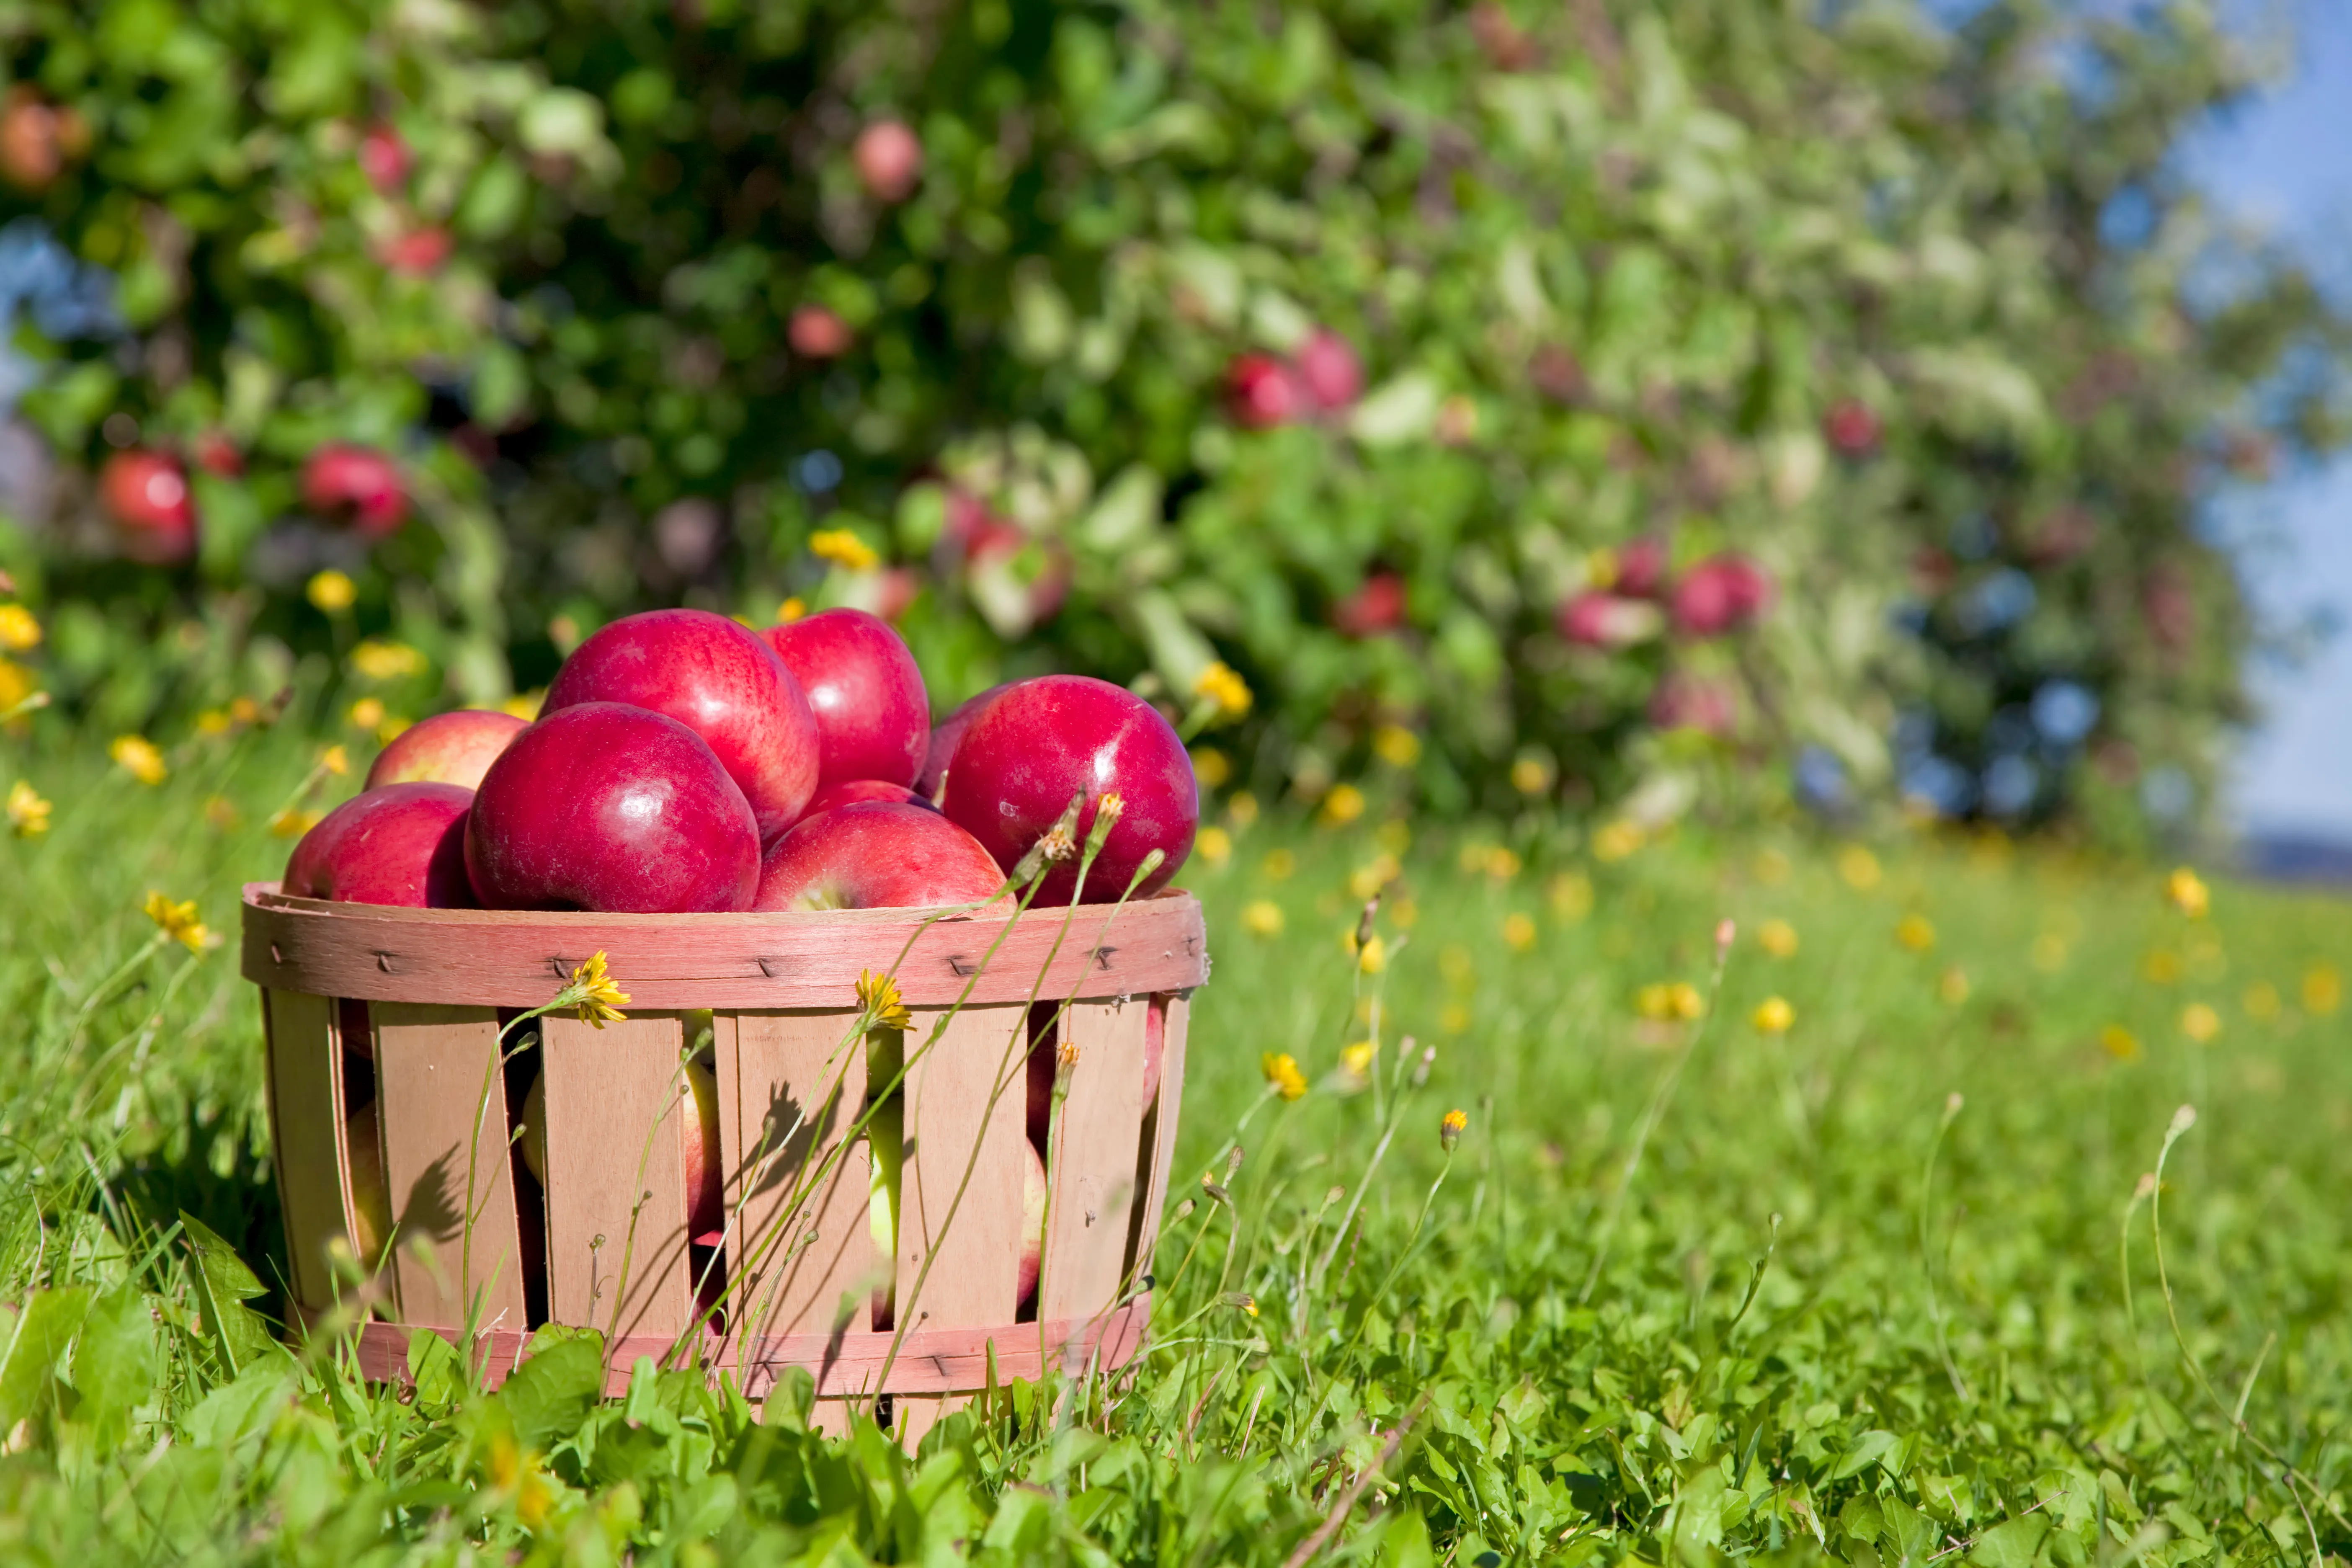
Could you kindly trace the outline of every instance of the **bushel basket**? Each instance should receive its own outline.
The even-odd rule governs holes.
[[[674,916],[425,910],[305,900],[257,882],[244,893],[242,973],[264,990],[269,1104],[297,1310],[313,1321],[352,1290],[357,1223],[353,1156],[382,1170],[393,1234],[357,1353],[368,1376],[405,1377],[411,1334],[441,1334],[496,1384],[514,1370],[542,1321],[606,1333],[609,1391],[622,1392],[639,1354],[733,1376],[757,1400],[793,1365],[814,1375],[820,1419],[837,1426],[847,1402],[888,1395],[895,1431],[908,1443],[990,1383],[1123,1366],[1140,1349],[1149,1316],[1149,1247],[1161,1220],[1181,1095],[1188,997],[1208,971],[1202,912],[1192,895],[1175,890],[1128,904],[945,917],[917,910]],[[902,1183],[894,1258],[878,1258],[869,1234],[869,1142],[854,1131],[869,1086],[859,977],[891,973],[906,1007]],[[1042,1046],[1062,1063],[1045,1155],[1045,1227],[1033,1304],[1019,1303],[1028,1052]],[[719,1234],[689,1237],[685,1162],[702,1139],[681,1088],[681,1056],[709,1027],[726,1219]],[[502,1021],[546,1004],[596,952],[630,1000],[625,1017],[598,1028],[566,1011],[500,1037]],[[544,1185],[529,1173],[513,1132],[532,1073],[544,1073]],[[354,1151],[346,1126],[372,1103],[377,1146]],[[877,1302],[893,1300],[895,1332],[874,1326]],[[1157,1089],[1147,1084],[1147,1045],[1158,1046]]]

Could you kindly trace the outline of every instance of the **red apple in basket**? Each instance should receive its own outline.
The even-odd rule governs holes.
[[[819,815],[844,805],[864,802],[879,802],[914,805],[924,810],[936,812],[936,804],[905,785],[877,780],[859,779],[845,781],[822,789],[803,812],[799,826]]]
[[[706,742],[753,808],[761,843],[772,842],[795,822],[817,788],[821,758],[820,731],[800,684],[761,635],[723,616],[696,609],[667,609],[625,616],[594,632],[569,656],[549,689],[542,712],[549,715],[583,703],[618,702],[666,715],[688,727]]]
[[[490,764],[528,722],[519,717],[496,710],[459,710],[428,717],[400,733],[380,752],[368,772],[363,788],[373,791],[394,784],[431,782],[477,788]]]
[[[379,1137],[377,1104],[372,1101],[346,1118],[345,1130],[354,1214],[353,1248],[364,1266],[374,1268],[393,1229],[393,1215]]]
[[[883,619],[855,608],[836,608],[767,629],[762,635],[798,682],[814,717],[818,737],[818,788],[861,778],[912,784],[924,764],[929,738],[929,704],[921,674],[903,640]]]
[[[930,731],[924,765],[915,785],[918,792],[935,802],[940,798],[948,769],[961,738],[969,726],[993,700],[1016,683],[999,683],[961,702]]]
[[[474,889],[487,908],[668,912],[745,910],[759,885],[760,836],[751,807],[704,739],[673,718],[618,702],[589,702],[554,711],[525,729],[489,768],[477,795],[465,841],[465,863]]]
[[[754,908],[761,910],[924,907],[983,902],[995,897],[1004,878],[990,853],[968,832],[928,806],[881,801],[851,803],[807,819],[776,844],[765,857]]]
[[[695,1115],[684,1121],[682,1159],[689,1239],[698,1245],[715,1245],[723,1233],[725,1221],[717,1084],[711,1069],[691,1058],[682,1067],[686,1091],[690,1097]],[[519,1117],[523,1161],[543,1190],[547,1184],[547,1131],[544,1074],[535,1076]]]
[[[1055,675],[1029,679],[998,697],[966,730],[956,748],[943,793],[942,812],[975,837],[1008,872],[1055,823],[1076,795],[1084,798],[1076,835],[1083,846],[1104,795],[1119,795],[1124,809],[1087,876],[1083,897],[1090,903],[1120,899],[1152,849],[1162,852],[1162,863],[1135,889],[1134,897],[1147,897],[1166,884],[1189,855],[1199,817],[1198,788],[1189,753],[1166,719],[1137,695],[1107,681],[1083,676]],[[1076,887],[1077,854],[1050,869],[1034,901],[1040,907],[1069,901]]]
[[[290,858],[281,884],[286,894],[316,899],[414,907],[471,908],[477,904],[466,873],[464,847],[473,792],[458,785],[436,783],[404,783],[364,792],[333,809],[301,838]]]

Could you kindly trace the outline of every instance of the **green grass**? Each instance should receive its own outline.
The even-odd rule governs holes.
[[[1381,919],[1386,969],[1365,978],[1346,952],[1372,832],[1267,824],[1237,835],[1230,863],[1187,872],[1209,906],[1215,971],[1195,1010],[1181,1171],[1215,1176],[1230,1203],[1199,1190],[1161,1251],[1158,1345],[1131,1386],[947,1426],[909,1462],[870,1430],[842,1445],[804,1434],[788,1398],[759,1410],[675,1373],[594,1406],[564,1356],[496,1398],[438,1377],[409,1401],[358,1383],[331,1346],[280,1352],[238,1295],[281,1268],[259,1103],[257,1013],[228,947],[192,956],[139,912],[154,888],[234,938],[236,883],[274,874],[286,847],[263,824],[303,779],[316,743],[287,731],[189,742],[152,791],[107,766],[95,742],[0,742],[0,791],[21,773],[57,804],[47,837],[0,843],[0,1561],[739,1563],[992,1558],[1284,1563],[1337,1511],[1326,1560],[1838,1558],[1854,1563],[2127,1564],[2352,1556],[2341,1427],[2352,1410],[2346,1224],[2352,1186],[2352,1058],[2344,1017],[2303,1006],[2314,966],[2352,961],[2352,912],[2330,901],[2222,885],[2204,922],[2168,908],[2157,872],[1927,841],[1882,847],[1884,879],[1857,891],[1827,845],[1683,837],[1608,865],[1530,832],[1506,878],[1472,832],[1423,828]],[[1708,981],[1720,918],[1739,921],[1713,1019],[1702,1029],[1636,1017],[1642,986]],[[1339,1063],[1378,993],[1382,1088],[1350,1095]],[[1261,1054],[1292,1053],[1313,1085],[1297,1104],[1265,1099]],[[1795,1026],[1774,1037],[1749,1022],[1767,995],[1791,1003]],[[2134,1198],[2189,1102],[2156,1202]],[[1281,935],[1248,935],[1244,910],[1262,900],[1281,911]],[[2191,1003],[2213,1007],[2221,1031],[2200,1046],[2181,1022]],[[1776,917],[1801,939],[1779,959],[1756,936]],[[1458,1106],[1469,1125],[1449,1163],[1438,1119]],[[1399,1036],[1435,1051],[1418,1089]],[[1897,942],[1906,915],[1933,925],[1927,952]]]

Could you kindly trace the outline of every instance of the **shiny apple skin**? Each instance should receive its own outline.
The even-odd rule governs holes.
[[[1187,858],[1199,821],[1199,793],[1188,752],[1168,721],[1145,700],[1111,683],[1084,676],[1055,675],[1031,679],[999,696],[967,729],[956,747],[942,798],[942,813],[973,835],[1008,872],[1055,823],[1076,795],[1085,798],[1076,830],[1081,846],[1091,829],[1101,795],[1117,792],[1125,807],[1087,877],[1082,901],[1105,902],[1119,900],[1152,849],[1161,850],[1165,859],[1132,895],[1145,898],[1165,885]],[[1034,901],[1039,908],[1069,901],[1076,886],[1077,856],[1049,871]]]
[[[844,805],[863,802],[881,802],[913,805],[935,813],[937,808],[934,803],[908,786],[877,780],[860,779],[846,781],[825,787],[811,801],[801,820],[802,825],[819,815]]]
[[[767,852],[753,908],[762,910],[929,907],[984,902],[995,897],[1004,879],[992,857],[971,835],[930,808],[915,805],[871,801],[848,804],[806,820]]]
[[[993,685],[959,705],[930,731],[924,765],[915,785],[917,792],[935,802],[941,796],[945,777],[961,735],[992,700],[1018,682]]]
[[[835,608],[766,630],[762,635],[800,684],[814,716],[819,738],[819,790],[848,781],[866,778],[912,786],[924,765],[929,742],[929,707],[922,676],[903,639],[881,618],[855,608]]]
[[[404,783],[365,792],[331,811],[297,843],[281,883],[288,895],[333,900],[426,908],[473,908],[477,903],[465,871],[464,845],[473,790],[441,783]]]
[[[618,702],[661,713],[683,724],[705,741],[751,805],[763,845],[774,841],[796,821],[819,785],[820,732],[802,687],[761,636],[723,616],[695,609],[667,609],[623,617],[591,635],[567,659],[548,690],[543,715],[586,702]]]
[[[528,722],[517,716],[495,710],[460,710],[432,716],[404,731],[384,747],[370,768],[363,788],[373,790],[402,783],[443,783],[476,789],[490,764]]]
[[[617,702],[588,702],[552,712],[522,731],[491,766],[476,795],[465,842],[465,862],[474,890],[486,908],[650,912],[739,911],[749,908],[759,879],[760,837],[751,807],[704,739],[674,718]]]

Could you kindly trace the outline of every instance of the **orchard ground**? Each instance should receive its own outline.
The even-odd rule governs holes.
[[[1836,1557],[1853,1563],[2167,1563],[2352,1556],[2344,1425],[2351,1412],[2352,1058],[2337,968],[2352,966],[2352,909],[2324,899],[2217,883],[2200,917],[2196,885],[1991,843],[1918,839],[1863,849],[1799,834],[1574,847],[1566,838],[1221,816],[1226,852],[1183,873],[1208,905],[1216,971],[1194,1015],[1182,1169],[1215,1177],[1162,1245],[1157,1345],[1133,1385],[943,1428],[910,1463],[870,1430],[842,1445],[803,1434],[792,1398],[758,1407],[649,1370],[626,1401],[593,1406],[572,1354],[496,1398],[469,1394],[442,1368],[413,1399],[360,1384],[330,1348],[282,1354],[235,1300],[248,1285],[215,1232],[266,1281],[281,1267],[261,1107],[256,1001],[235,972],[236,886],[283,863],[272,816],[351,789],[290,725],[167,744],[153,784],[61,731],[5,742],[0,774],[53,803],[46,834],[0,840],[0,1556],[14,1561],[740,1563],[1011,1557],[1179,1563]],[[1372,955],[1349,950],[1363,897],[1394,872]],[[1738,926],[1710,1008],[1717,921]],[[1467,1123],[1448,1156],[1440,1118],[1458,1108]]]

